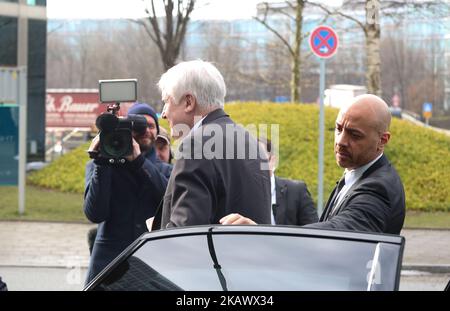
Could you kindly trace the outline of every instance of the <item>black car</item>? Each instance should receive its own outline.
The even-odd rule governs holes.
[[[361,291],[398,290],[405,239],[401,236],[340,231],[311,229],[283,226],[232,226],[210,225],[162,230],[144,234],[131,245],[86,286],[85,290],[115,291],[130,290],[158,291],[162,290],[213,291],[232,291],[325,290],[356,290]]]

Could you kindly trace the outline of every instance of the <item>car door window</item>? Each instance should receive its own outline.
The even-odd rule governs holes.
[[[205,234],[164,238],[147,241],[120,265],[96,289],[113,290],[131,288],[145,290],[224,290],[224,281],[227,290],[367,290],[370,271],[373,267],[373,260],[377,243],[318,237],[309,237],[290,235],[244,234],[213,234],[209,236]],[[379,243],[379,255],[372,290],[394,290],[398,260],[399,245]]]

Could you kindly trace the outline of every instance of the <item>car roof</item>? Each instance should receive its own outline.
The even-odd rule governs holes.
[[[111,270],[130,254],[144,244],[153,240],[168,239],[179,237],[214,234],[225,235],[247,234],[252,235],[289,236],[309,238],[330,239],[353,241],[367,243],[386,243],[398,245],[403,249],[405,241],[404,237],[397,235],[349,231],[305,228],[297,226],[247,225],[203,225],[199,226],[191,226],[171,228],[149,232],[144,234],[136,240],[123,251],[121,255],[111,262],[105,270],[99,274],[86,286],[84,290],[89,290],[99,283],[104,276],[106,270]]]
[[[251,225],[203,225],[201,226],[193,226],[170,228],[162,230],[153,231],[143,235],[140,239],[146,240],[149,239],[156,239],[173,237],[183,235],[190,235],[205,234],[209,232],[216,234],[264,234],[287,235],[291,235],[322,238],[330,238],[359,241],[364,242],[378,242],[400,244],[404,244],[404,237],[398,235],[363,232],[336,230],[318,229],[306,228],[295,226],[291,226]]]

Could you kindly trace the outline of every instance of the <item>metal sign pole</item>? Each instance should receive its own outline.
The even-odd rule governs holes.
[[[322,213],[323,207],[323,192],[324,158],[324,101],[325,79],[325,59],[320,57],[320,87],[319,94],[320,102],[319,125],[319,141],[318,168],[319,166],[318,173],[318,205],[317,209],[319,217]]]
[[[18,80],[19,86],[17,89],[17,96],[19,107],[19,152],[18,175],[18,192],[19,196],[18,201],[19,214],[23,215],[25,211],[25,197],[26,175],[26,164],[27,150],[26,146],[27,124],[27,76],[26,67],[21,67],[18,71]]]
[[[319,126],[318,170],[318,192],[317,211],[320,217],[323,210],[323,195],[324,173],[324,152],[325,120],[324,102],[325,80],[325,59],[333,56],[337,51],[339,40],[335,31],[330,27],[322,25],[315,28],[311,33],[309,40],[310,47],[312,51],[320,60],[320,84],[319,97],[320,103]]]
[[[22,215],[25,211],[25,190],[26,180],[27,138],[26,140],[27,132],[27,78],[28,56],[28,35],[29,25],[27,16],[25,16],[24,11],[19,9],[17,29],[17,61],[19,69],[18,71],[19,77],[18,99],[19,107],[19,152],[18,175],[19,209],[19,214]],[[25,0],[19,0],[20,6],[25,6],[28,2]]]

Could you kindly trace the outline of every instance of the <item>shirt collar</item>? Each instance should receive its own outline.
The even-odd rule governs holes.
[[[205,116],[200,119],[200,120],[195,123],[190,132],[191,133],[192,133],[201,126],[203,121],[206,117],[208,115],[205,115]]]
[[[370,162],[362,166],[352,170],[349,170],[345,169],[345,185],[349,185],[353,183],[360,178],[369,167],[370,167],[378,160],[382,157],[383,153],[382,152],[379,156]]]

